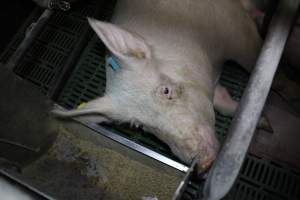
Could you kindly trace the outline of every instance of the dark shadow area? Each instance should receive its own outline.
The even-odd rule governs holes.
[[[8,43],[17,32],[19,28],[23,23],[29,15],[33,9],[34,9],[35,5],[31,0],[3,0],[5,1],[1,1],[0,12],[0,22],[2,29],[1,27],[0,48],[0,53],[4,50]]]

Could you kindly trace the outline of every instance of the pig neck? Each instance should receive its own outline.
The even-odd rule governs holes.
[[[209,81],[215,82],[220,71],[220,67],[224,60],[224,54],[223,47],[227,41],[222,39],[220,27],[218,23],[219,19],[216,10],[224,9],[222,7],[227,0],[203,0],[199,1],[189,0],[167,0],[163,1],[151,0],[119,0],[115,10],[115,14],[112,22],[126,29],[137,33],[142,36],[151,47],[154,57],[159,59],[176,60],[187,63],[190,68],[195,68],[203,74],[202,82],[207,85],[211,84]]]

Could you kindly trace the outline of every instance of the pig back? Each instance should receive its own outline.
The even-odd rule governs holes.
[[[233,59],[238,56],[240,51],[253,48],[253,40],[257,40],[258,35],[254,23],[243,9],[239,1],[235,0],[134,0],[119,0],[116,9],[112,22],[126,29],[137,33],[141,35],[151,47],[156,58],[168,59],[195,60],[205,57],[207,57],[211,63],[216,69],[227,59]]]

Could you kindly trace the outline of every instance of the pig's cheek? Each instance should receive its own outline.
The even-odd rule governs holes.
[[[196,138],[200,138],[201,142],[201,148],[202,148],[209,151],[211,153],[217,154],[218,150],[219,152],[220,145],[215,133],[215,131],[213,127],[209,125],[199,125],[196,129],[196,134],[194,134],[195,139]]]

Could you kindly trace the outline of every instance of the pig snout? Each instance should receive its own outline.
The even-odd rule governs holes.
[[[201,141],[199,144],[199,155],[201,155],[197,158],[199,159],[198,166],[200,172],[202,171],[206,171],[212,164],[213,162],[216,158],[220,148],[220,146],[219,142],[216,137],[214,131],[213,132],[211,128],[208,129],[208,128],[204,126],[205,127],[199,127],[197,133],[198,134]]]
[[[211,166],[213,162],[216,158],[220,148],[220,144],[216,137],[213,129],[208,126],[198,126],[197,128],[182,137],[178,140],[175,141],[175,148],[172,148],[173,152],[181,159],[187,163],[191,163],[194,158],[198,159],[198,166],[199,172],[205,171]]]

